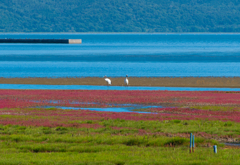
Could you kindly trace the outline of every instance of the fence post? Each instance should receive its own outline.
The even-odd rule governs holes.
[[[194,135],[192,135],[192,152],[194,152],[195,144],[195,140],[194,142],[195,138],[194,140]]]
[[[213,146],[214,152],[216,155],[217,153],[217,145],[215,145]]]
[[[190,133],[190,149],[189,151],[191,154],[192,150],[192,133]]]

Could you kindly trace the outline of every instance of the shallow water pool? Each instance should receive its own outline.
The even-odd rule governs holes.
[[[131,107],[118,107],[102,108],[88,108],[74,107],[70,107],[54,106],[47,106],[43,108],[57,108],[65,110],[85,110],[96,111],[111,112],[128,112],[143,113],[149,113],[153,114],[151,112],[137,111],[135,111],[133,110],[137,108]]]
[[[212,88],[192,87],[153,87],[135,86],[131,86],[127,87],[123,86],[108,86],[110,87],[105,86],[101,86],[85,85],[39,85],[19,84],[0,84],[0,89],[33,89],[52,90],[160,90],[179,91],[240,91],[240,88]]]

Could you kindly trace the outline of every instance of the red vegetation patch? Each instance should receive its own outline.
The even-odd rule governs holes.
[[[106,103],[131,104],[154,104],[154,105],[166,103],[171,103],[185,105],[199,105],[203,104],[220,105],[240,105],[240,92],[227,92],[205,91],[130,91],[98,90],[0,90],[0,108],[10,108],[27,107],[47,105],[56,105],[56,103],[60,106],[77,106],[82,103],[99,103],[105,105]]]
[[[60,126],[69,127],[101,128],[102,126],[95,124],[81,124],[76,121],[111,119],[136,120],[173,120],[171,119],[188,120],[205,119],[212,120],[231,121],[240,122],[240,112],[226,111],[193,110],[188,108],[155,108],[150,110],[158,114],[144,114],[121,112],[123,113],[111,112],[101,112],[82,110],[57,110],[30,108],[33,107],[52,106],[50,105],[59,106],[68,106],[89,107],[96,106],[96,104],[87,104],[90,103],[96,103],[100,107],[107,107],[107,104],[133,104],[158,105],[167,104],[192,105],[240,105],[240,92],[219,92],[187,91],[120,91],[88,90],[0,90],[0,124],[5,124],[54,127]]]

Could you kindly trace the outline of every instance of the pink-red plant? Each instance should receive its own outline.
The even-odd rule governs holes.
[[[79,121],[92,120],[112,119],[135,120],[170,120],[174,119],[185,120],[194,120],[201,119],[228,121],[240,122],[240,112],[236,111],[222,111],[200,110],[185,108],[180,108],[181,106],[198,105],[223,105],[240,106],[240,92],[214,92],[210,91],[206,92],[202,91],[132,91],[88,90],[0,90],[0,124],[7,124],[33,126],[43,126],[54,127],[58,126],[71,127],[90,127],[99,128],[103,126],[96,124],[88,124],[79,122]],[[132,104],[155,105],[170,105],[170,108],[153,108],[149,110],[157,113],[148,114],[130,113],[104,112],[100,112],[85,110],[57,110],[42,108],[45,106],[59,106],[82,107],[106,107],[113,106],[109,104]],[[177,105],[177,107],[173,107],[172,105]]]

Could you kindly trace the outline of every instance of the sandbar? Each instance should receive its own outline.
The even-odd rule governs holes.
[[[129,77],[129,86],[148,86],[171,87],[211,87],[232,88],[240,88],[240,77],[151,77]],[[0,78],[0,84],[31,84],[52,85],[106,85],[106,83],[103,78],[97,77],[85,77],[83,78]],[[109,77],[112,81],[112,85],[115,86],[124,86],[124,81],[125,77]]]

